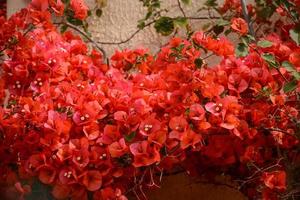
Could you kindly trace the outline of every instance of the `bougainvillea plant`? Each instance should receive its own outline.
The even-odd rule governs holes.
[[[124,200],[132,193],[139,199],[145,199],[144,189],[158,186],[163,175],[181,169],[193,176],[227,173],[237,183],[236,187],[251,199],[286,199],[299,197],[300,169],[299,139],[300,135],[300,32],[299,14],[300,0],[257,1],[255,5],[248,5],[248,17],[257,19],[256,23],[266,25],[270,22],[258,14],[268,11],[267,17],[277,14],[281,16],[273,30],[258,38],[251,34],[251,22],[243,16],[241,1],[227,1],[221,6],[210,0],[205,3],[223,13],[230,12],[231,18],[227,28],[236,33],[242,42],[236,46],[225,36],[218,37],[212,32],[197,31],[188,39],[174,38],[155,55],[143,49],[118,51],[106,62],[99,46],[91,41],[97,47],[91,50],[80,37],[66,28],[72,28],[87,36],[82,30],[87,28],[86,17],[90,14],[84,0],[33,0],[29,6],[7,19],[0,17],[0,32],[1,71],[0,88],[0,169],[1,199],[34,199],[33,193],[40,199],[83,199]],[[209,67],[205,61],[205,52],[210,52],[222,59],[218,64]],[[61,22],[52,22],[52,15],[65,20]]]

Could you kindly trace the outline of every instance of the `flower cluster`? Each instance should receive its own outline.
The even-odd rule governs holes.
[[[20,197],[25,197],[30,194],[35,178],[52,188],[52,195],[57,199],[85,199],[89,197],[106,200],[110,199],[125,200],[128,192],[135,192],[142,185],[155,186],[155,174],[171,170],[180,165],[191,174],[200,174],[202,169],[212,169],[216,172],[225,172],[241,179],[250,176],[241,184],[248,186],[243,190],[250,198],[256,198],[262,194],[265,199],[276,199],[286,190],[287,164],[283,161],[290,160],[299,163],[300,157],[298,150],[299,142],[299,97],[300,89],[299,74],[300,68],[299,64],[300,48],[294,42],[282,40],[278,35],[272,34],[265,38],[264,45],[250,43],[250,53],[244,57],[235,57],[233,45],[226,38],[217,39],[197,31],[190,41],[174,37],[155,57],[144,49],[117,51],[112,57],[109,65],[103,63],[102,55],[95,50],[89,50],[86,44],[79,37],[68,31],[61,35],[50,21],[49,6],[59,15],[65,9],[60,1],[48,1],[34,0],[30,6],[3,23],[0,28],[2,37],[0,43],[7,56],[2,64],[0,121],[0,184],[5,185],[4,197],[9,198],[9,192],[17,191]],[[202,47],[222,57],[222,61],[214,67],[208,67],[202,58]],[[70,4],[76,18],[83,19],[88,15],[82,1],[72,0]],[[242,19],[233,20],[232,28],[243,35],[248,32]]]

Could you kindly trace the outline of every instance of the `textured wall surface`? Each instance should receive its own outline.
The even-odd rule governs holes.
[[[108,42],[117,42],[125,40],[133,34],[137,29],[137,21],[144,17],[146,9],[144,8],[139,0],[107,0],[107,6],[103,9],[103,13],[101,17],[94,16],[89,20],[90,24],[89,28],[95,41]],[[126,43],[118,45],[100,45],[106,50],[108,55],[111,55],[115,49],[133,48],[142,47],[150,49],[152,52],[156,52],[160,46],[164,44],[168,41],[168,37],[161,36],[156,33],[153,26],[146,28],[140,32],[132,39]],[[166,8],[169,12],[166,14],[169,16],[182,16],[177,5],[177,0],[162,0],[162,8]],[[205,0],[193,0],[193,6],[188,6],[182,5],[188,17],[189,16],[204,16],[208,13],[197,13],[197,11],[201,6]],[[31,0],[8,0],[8,15],[10,15],[26,5]],[[205,22],[205,20],[191,20],[193,30],[198,30]],[[90,8],[94,8],[94,0],[86,0]]]
[[[108,4],[103,10],[103,15],[99,18],[95,16],[90,20],[90,30],[95,40],[105,42],[118,42],[126,39],[137,30],[137,21],[145,16],[145,10],[139,0],[108,0]],[[222,186],[215,186],[208,184],[192,184],[189,178],[183,175],[165,177],[163,180],[162,189],[149,192],[150,200],[169,200],[173,199],[180,200],[193,200],[197,199],[208,200],[244,200],[245,198],[242,194],[235,190]],[[149,48],[152,52],[156,52],[161,45],[165,44],[169,38],[157,35],[153,27],[149,27],[137,34],[130,42],[119,45],[101,45],[107,52],[109,56],[117,49],[142,47]],[[193,0],[193,6],[183,6],[187,16],[205,16],[205,13],[197,13],[197,9],[201,6],[204,0]],[[8,0],[8,16],[25,6],[30,0]],[[169,12],[168,15],[174,16],[178,16],[181,14],[176,5],[177,0],[163,0],[162,8],[168,8]],[[194,30],[199,29],[206,21],[203,20],[199,21],[192,21],[192,26]],[[90,8],[94,7],[93,2],[95,0],[87,0]]]
[[[90,28],[92,34],[97,41],[113,41],[115,42],[124,40],[128,38],[133,33],[137,30],[137,21],[143,18],[145,14],[145,8],[143,8],[142,3],[138,0],[108,0],[108,4],[103,10],[103,15],[99,19],[96,15],[91,19]],[[147,28],[139,33],[131,40],[127,43],[119,45],[102,45],[107,50],[108,54],[112,53],[114,49],[118,48],[120,49],[138,47],[145,47],[149,49],[154,52],[158,50],[161,45],[165,44],[168,40],[168,38],[157,34],[152,26]],[[177,0],[163,0],[162,3],[162,8],[169,10],[168,16],[182,16],[178,8],[177,4]],[[193,0],[193,6],[182,6],[188,16],[193,16],[197,15],[197,9],[203,4],[203,0]],[[203,20],[199,21],[192,21],[193,25],[193,29],[196,29],[205,22]],[[94,0],[88,0],[91,6]],[[198,16],[202,14],[200,13]]]

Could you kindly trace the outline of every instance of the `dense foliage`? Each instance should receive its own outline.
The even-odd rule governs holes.
[[[90,49],[80,37],[66,28],[70,27],[87,29],[85,18],[90,14],[83,0],[33,0],[29,6],[7,19],[0,17],[1,76],[0,83],[0,179],[2,199],[33,199],[35,194],[42,199],[110,199],[125,200],[128,193],[132,193],[141,199],[145,198],[143,188],[156,187],[165,173],[171,173],[179,169],[193,176],[204,174],[209,176],[224,173],[230,175],[238,184],[237,188],[244,192],[250,199],[286,199],[299,195],[300,169],[299,139],[300,135],[300,56],[299,13],[300,1],[257,1],[256,5],[248,6],[249,17],[255,17],[257,24],[268,25],[268,18],[277,13],[282,16],[276,23],[282,26],[268,26],[269,33],[261,38],[249,34],[249,23],[243,19],[240,1],[225,1],[221,7],[214,1],[207,1],[206,6],[221,13],[231,12],[230,23],[217,24],[236,33],[242,41],[236,46],[224,36],[217,37],[216,32],[198,31],[190,34],[189,39],[174,38],[155,55],[143,49],[116,51],[108,63],[104,62],[103,55],[97,49]],[[173,27],[171,18],[166,16],[155,22],[155,28],[162,34],[169,33],[168,27]],[[221,58],[220,63],[209,68],[204,60],[208,51]],[[52,23],[52,15],[63,18],[68,22]],[[264,9],[271,9],[266,16],[259,16],[265,13]],[[169,26],[163,25],[167,19]],[[211,30],[216,30],[214,24]]]

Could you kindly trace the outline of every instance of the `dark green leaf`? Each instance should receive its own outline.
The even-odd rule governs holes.
[[[282,64],[282,65],[287,71],[291,73],[294,78],[299,81],[300,79],[300,74],[290,62],[286,61],[285,60]]]
[[[282,65],[288,72],[292,72],[296,70],[295,69],[293,65],[289,62],[288,61],[284,61],[282,64]]]
[[[69,4],[70,2],[70,0],[63,0],[61,1],[65,4]]]
[[[243,43],[239,43],[236,48],[235,51],[236,56],[240,57],[244,57],[248,55],[249,51],[248,50],[248,46]]]
[[[279,64],[277,63],[274,55],[269,53],[264,53],[266,54],[262,54],[262,58],[268,63],[270,67],[277,68],[279,67]]]
[[[286,83],[283,88],[284,92],[287,93],[293,91],[297,88],[297,85],[298,81],[294,80],[293,81]]]
[[[180,52],[182,51],[185,45],[183,44],[181,44],[177,46],[172,48],[171,49],[175,51]]]
[[[293,40],[294,41],[295,41],[298,46],[300,43],[300,30],[296,29],[291,29],[289,32],[290,36]]]
[[[62,25],[60,28],[60,32],[63,33],[67,30],[68,26],[66,25]]]
[[[78,26],[84,25],[83,24],[83,22],[81,20],[71,17],[67,17],[67,21],[72,24]]]
[[[197,68],[201,68],[203,64],[203,60],[200,58],[196,58],[198,59],[195,59],[194,63],[196,67]]]
[[[190,2],[193,0],[181,0],[184,4],[188,5],[192,3]]]
[[[213,28],[213,32],[218,36],[220,34],[224,31],[224,26],[215,25]]]
[[[103,12],[102,9],[97,9],[96,11],[96,15],[97,17],[101,17]]]
[[[224,33],[226,37],[228,35],[233,31],[231,29],[227,29]]]
[[[183,17],[176,17],[175,19],[174,17],[174,21],[175,25],[177,25],[181,27],[185,27],[188,23],[188,22],[187,18]]]
[[[159,0],[155,0],[152,4],[152,7],[155,8],[160,8],[160,1]]]
[[[266,40],[262,40],[260,41],[256,44],[260,47],[265,48],[270,47],[274,44],[270,41]]]
[[[91,16],[92,15],[92,11],[90,10],[88,10],[87,14],[88,12],[88,16]]]
[[[241,37],[241,41],[246,45],[248,45],[250,43],[255,41],[255,38],[254,37],[250,35],[246,35],[246,36]]]
[[[216,0],[207,0],[205,3],[205,5],[209,7],[213,7],[217,6]]]
[[[291,72],[294,78],[298,81],[300,81],[300,73],[296,71],[292,72]]]
[[[230,22],[226,20],[220,19],[221,20],[217,20],[216,23],[218,26],[226,26],[230,24]]]
[[[136,132],[134,131],[129,134],[124,136],[124,137],[127,142],[131,142],[135,137],[136,136]]]
[[[137,27],[140,29],[143,29],[145,26],[145,21],[143,20],[139,20],[138,23]]]
[[[271,17],[275,10],[275,9],[270,6],[265,6],[267,7],[263,7],[257,10],[258,17],[265,19],[269,18],[270,17]]]
[[[175,27],[173,19],[169,17],[164,16],[160,18],[155,22],[154,27],[158,33],[159,33],[165,36],[169,35],[173,32]]]
[[[148,11],[145,17],[145,20],[149,19],[152,15],[154,13],[152,11]]]
[[[188,108],[185,110],[185,114],[188,115],[190,114],[190,108]]]

